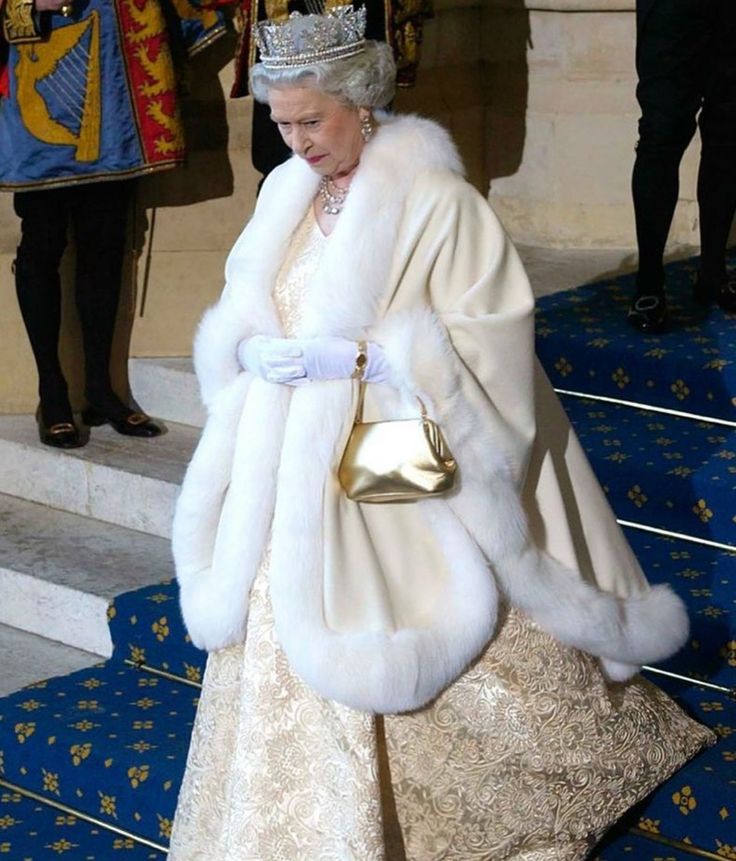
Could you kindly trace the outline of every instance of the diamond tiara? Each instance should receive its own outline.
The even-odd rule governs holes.
[[[335,6],[321,15],[292,12],[285,23],[264,22],[258,25],[254,35],[260,52],[260,60],[266,68],[276,69],[305,67],[317,62],[325,62],[357,55],[365,50],[366,8],[362,7],[356,10],[351,5]]]

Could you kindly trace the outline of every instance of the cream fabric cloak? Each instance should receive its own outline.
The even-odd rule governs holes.
[[[485,200],[462,179],[460,162],[448,135],[434,123],[414,117],[384,117],[376,135],[365,148],[348,199],[307,294],[298,336],[332,335],[373,340],[383,345],[393,371],[392,385],[369,385],[365,416],[391,418],[416,414],[415,394],[429,403],[459,464],[459,483],[447,497],[408,504],[360,505],[345,499],[335,474],[354,415],[357,387],[352,380],[319,382],[295,388],[269,383],[240,370],[235,356],[238,341],[255,334],[282,335],[271,292],[288,243],[317,190],[318,176],[295,157],[268,176],[254,215],[229,256],[223,297],[204,317],[195,342],[195,365],[209,417],[177,502],[173,543],[184,619],[194,644],[212,651],[243,640],[246,634],[249,589],[270,541],[270,584],[278,638],[295,671],[321,695],[370,712],[398,712],[420,707],[453,681],[493,637],[499,596],[507,599],[560,641],[599,656],[610,678],[627,679],[642,663],[662,660],[682,645],[689,630],[684,606],[667,586],[648,587],[533,352],[533,298],[519,258]]]

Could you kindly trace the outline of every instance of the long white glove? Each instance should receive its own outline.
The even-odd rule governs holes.
[[[357,342],[348,339],[327,336],[307,339],[284,339],[258,335],[239,343],[238,359],[242,367],[270,382],[298,385],[311,381],[351,378],[354,370],[357,353]],[[390,367],[381,346],[370,341],[367,346],[367,362],[363,377],[364,381],[372,383],[388,382],[390,378]]]
[[[242,368],[267,381],[277,383],[292,383],[304,377],[304,371],[301,348],[292,340],[261,335],[256,335],[240,342],[237,349],[238,361]]]

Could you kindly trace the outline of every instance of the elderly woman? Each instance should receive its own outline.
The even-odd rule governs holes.
[[[648,588],[533,353],[532,296],[521,263],[486,202],[464,181],[458,156],[447,134],[431,121],[376,112],[393,96],[393,67],[387,48],[362,39],[362,15],[347,7],[261,28],[262,62],[253,69],[252,84],[295,156],[268,177],[251,221],[228,258],[224,296],[203,320],[195,346],[196,367],[209,417],[178,502],[173,538],[184,616],[192,641],[211,652],[173,833],[170,861],[380,861],[581,860],[611,823],[709,741],[709,736],[654,687],[634,676],[640,664],[670,656],[688,635],[684,607],[666,587]],[[336,476],[354,421],[359,390],[365,392],[365,418],[383,420],[418,416],[418,395],[441,429],[458,464],[454,488],[443,495],[380,505],[350,500]]]

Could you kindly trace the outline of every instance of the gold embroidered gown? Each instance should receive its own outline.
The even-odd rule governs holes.
[[[515,610],[501,614],[497,635],[477,662],[430,705],[415,712],[378,718],[321,698],[293,673],[276,639],[268,586],[268,553],[251,590],[246,642],[210,654],[174,825],[168,861],[583,861],[596,841],[618,817],[712,739],[654,686],[639,678],[627,685],[606,685],[595,659],[558,643]],[[301,301],[326,242],[310,210],[297,231],[277,280],[274,296],[288,337],[299,321]]]

